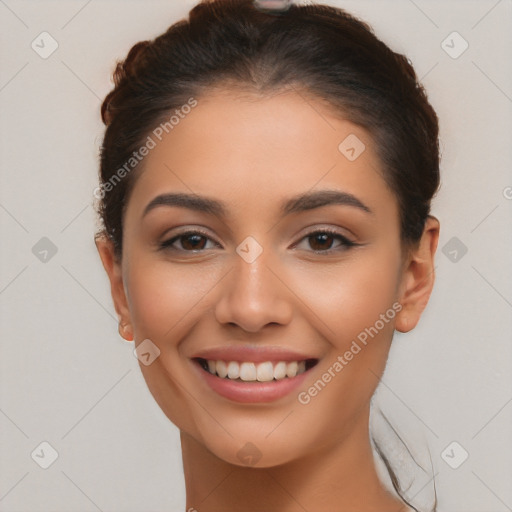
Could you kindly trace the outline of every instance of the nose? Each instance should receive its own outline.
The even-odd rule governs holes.
[[[249,263],[235,253],[232,269],[223,281],[222,287],[220,291],[220,298],[215,307],[215,315],[218,322],[222,324],[236,325],[245,331],[254,333],[271,324],[286,325],[291,321],[293,311],[292,304],[293,294],[285,284],[286,280],[279,270],[279,266],[271,262],[265,251],[254,261]]]

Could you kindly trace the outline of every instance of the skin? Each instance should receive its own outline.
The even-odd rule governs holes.
[[[161,352],[150,366],[139,364],[148,387],[164,413],[180,429],[187,496],[187,508],[201,512],[260,511],[275,512],[356,510],[360,512],[397,512],[407,510],[401,501],[390,495],[378,479],[370,446],[368,428],[370,401],[384,370],[394,330],[406,332],[415,327],[431,293],[434,280],[434,257],[439,235],[439,221],[429,216],[421,241],[412,251],[402,250],[397,199],[383,179],[375,150],[367,131],[338,117],[321,101],[294,90],[266,96],[217,89],[198,99],[198,105],[146,157],[128,202],[124,223],[122,260],[116,260],[110,240],[98,237],[96,244],[110,282],[115,308],[124,327],[121,336],[138,344],[149,338]],[[220,397],[200,380],[190,357],[200,349],[239,344],[293,349],[320,359],[299,391],[308,390],[366,328],[371,326],[397,302],[402,308],[306,406],[298,402],[296,391],[272,403],[242,404]],[[323,189],[349,192],[371,209],[371,213],[349,205],[330,205],[282,216],[280,202],[298,194]],[[225,202],[226,218],[173,206],[158,206],[143,217],[144,208],[155,196],[168,192],[196,193]],[[337,147],[351,133],[363,140],[367,149],[354,161],[349,161]],[[253,263],[246,263],[235,250],[247,236],[253,236],[264,250]],[[329,227],[359,245],[347,248],[337,237],[323,241],[308,235]],[[207,238],[177,238],[173,249],[159,249],[159,243],[195,228],[207,232]],[[262,456],[255,465],[246,465],[236,454],[250,441]],[[331,249],[331,254],[314,253]]]

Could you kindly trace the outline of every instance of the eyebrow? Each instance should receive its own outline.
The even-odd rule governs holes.
[[[355,196],[346,192],[334,190],[322,190],[303,193],[286,200],[281,206],[281,213],[283,217],[292,213],[303,212],[330,205],[340,205],[354,207],[370,214],[374,214],[372,210]],[[152,210],[160,206],[179,207],[210,214],[221,217],[227,217],[227,209],[224,203],[220,201],[206,197],[194,194],[182,193],[168,193],[157,196],[144,208],[143,217]]]

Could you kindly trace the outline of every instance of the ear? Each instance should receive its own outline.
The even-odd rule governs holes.
[[[133,341],[133,331],[122,275],[122,267],[121,262],[115,255],[113,242],[105,236],[99,236],[94,240],[104,268],[110,281],[111,293],[115,308],[118,315],[120,324],[119,333],[126,341]]]
[[[417,324],[423,311],[427,304],[432,291],[435,278],[434,267],[434,256],[438,245],[440,226],[439,221],[434,216],[429,216],[426,221],[424,230],[418,245],[408,256],[403,273],[399,301],[402,307],[396,318],[395,329],[401,332],[407,332],[413,329]]]

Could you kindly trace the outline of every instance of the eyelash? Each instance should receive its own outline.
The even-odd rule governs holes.
[[[329,255],[335,252],[347,250],[360,244],[353,242],[343,235],[333,230],[327,228],[324,229],[313,231],[305,235],[299,242],[319,234],[328,234],[338,239],[343,243],[337,248],[318,251],[311,251],[315,254],[324,255]],[[205,238],[210,239],[208,234],[200,230],[192,230],[181,233],[174,237],[159,244],[160,250],[169,250],[193,253],[201,252],[208,249],[193,250],[179,249],[171,246],[178,240],[193,235],[199,235]],[[218,245],[217,242],[213,241]]]

